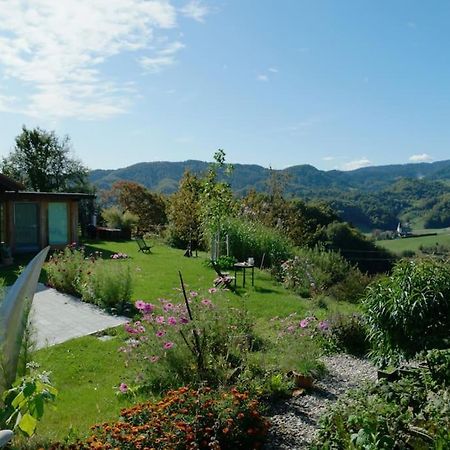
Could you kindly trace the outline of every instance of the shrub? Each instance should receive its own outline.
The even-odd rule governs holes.
[[[84,273],[80,285],[80,291],[82,299],[88,302],[97,304],[99,306],[109,308],[117,308],[122,311],[131,298],[132,292],[132,284],[130,268],[128,264],[116,263],[112,263],[108,261],[100,260],[95,262],[93,269]]]
[[[367,337],[367,332],[366,327],[361,316],[356,314],[350,315],[337,315],[330,320],[330,331],[328,335],[330,343],[334,349],[348,353],[357,356],[362,356],[368,353],[370,347]]]
[[[123,212],[116,206],[112,206],[112,207],[104,209],[101,211],[102,216],[106,222],[108,227],[113,228],[118,228],[126,230],[130,230],[135,227],[139,220],[138,216],[128,211]]]
[[[207,298],[194,291],[186,293],[186,302],[183,301],[183,294],[173,300],[161,299],[155,305],[138,300],[135,305],[140,313],[139,320],[126,324],[125,329],[131,338],[121,350],[132,360],[137,362],[138,372],[135,383],[142,389],[149,389],[157,392],[187,384],[199,385],[206,382],[212,386],[233,383],[246,365],[247,353],[251,350],[254,338],[252,325],[244,309],[233,307],[230,301],[222,297],[222,292],[212,287]]]
[[[259,403],[246,392],[241,392],[236,389],[221,391],[215,391],[208,388],[193,389],[184,387],[168,393],[161,401],[144,403],[121,411],[121,421],[114,423],[107,423],[94,427],[92,435],[84,442],[67,446],[56,444],[50,447],[51,450],[67,448],[72,449],[86,449],[113,448],[127,449],[148,448],[165,450],[212,449],[230,450],[235,449],[255,449],[260,448],[268,429],[269,424],[261,415]]]
[[[449,448],[450,440],[450,390],[442,385],[428,382],[422,370],[412,375],[405,376],[394,382],[381,381],[350,392],[339,400],[320,420],[320,428],[313,449],[334,449],[361,448],[370,450],[402,448],[443,450]]]
[[[240,261],[246,261],[248,257],[253,257],[256,265],[261,265],[262,262],[265,267],[271,267],[283,261],[292,256],[293,250],[292,243],[282,233],[275,229],[267,227],[255,221],[239,219],[228,219],[223,228],[223,232],[228,234],[229,240],[230,254]]]
[[[318,359],[321,355],[321,344],[329,332],[329,323],[326,319],[322,321],[313,316],[309,316],[304,318],[300,317],[294,312],[288,316],[283,318],[275,317],[270,320],[272,329],[277,332],[277,340],[272,352],[268,351],[268,355],[261,355],[265,360],[265,367],[269,370],[277,370],[286,373],[293,371],[318,378],[324,371],[324,366]],[[280,351],[281,348],[290,350],[287,351]]]
[[[368,283],[368,277],[364,275],[356,268],[350,265],[339,253],[326,251],[318,247],[313,249],[303,248],[298,249],[294,258],[286,261],[281,266],[281,278],[286,287],[296,290],[300,294],[304,296],[310,296],[322,293],[326,293],[340,300],[345,300],[355,302],[361,297],[365,287]]]
[[[419,351],[435,348],[442,348],[448,346],[448,331],[450,327],[450,269],[449,264],[431,260],[423,259],[402,261],[396,265],[391,276],[385,278],[369,286],[363,302],[363,307],[368,328],[368,335],[372,345],[371,355],[382,364],[395,363],[404,358],[408,359],[414,357]]]
[[[56,252],[50,256],[49,260],[45,267],[47,275],[47,281],[50,286],[62,292],[77,296],[80,296],[79,284],[83,271],[86,267],[85,255],[83,249],[77,249],[69,246],[60,252]]]
[[[87,258],[83,249],[78,249],[70,246],[52,255],[45,267],[47,274],[48,284],[59,291],[80,297],[85,301],[97,304],[102,307],[117,308],[122,311],[125,305],[130,301],[132,292],[130,267],[126,262],[116,261],[125,258],[124,254],[115,254],[111,261],[102,260],[97,252]]]

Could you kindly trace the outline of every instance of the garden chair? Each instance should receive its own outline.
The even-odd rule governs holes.
[[[233,283],[235,281],[235,277],[230,275],[228,272],[222,272],[216,262],[212,260],[211,263],[217,275],[217,276],[214,281],[214,286],[217,287],[221,287],[225,288],[232,289],[234,288]]]
[[[136,236],[135,239],[139,247],[139,251],[140,251],[143,253],[151,253],[151,246],[146,243],[143,237],[144,236]]]

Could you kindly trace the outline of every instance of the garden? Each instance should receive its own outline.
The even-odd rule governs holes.
[[[151,252],[143,253],[133,239],[116,242],[84,239],[83,243],[53,252],[46,262],[40,279],[48,285],[113,314],[124,315],[129,319],[124,326],[32,351],[32,328],[25,336],[16,383],[5,388],[1,402],[0,429],[13,428],[16,434],[10,448],[79,449],[119,448],[192,449],[278,448],[353,449],[445,449],[450,447],[449,398],[450,368],[449,334],[450,324],[450,269],[447,261],[435,258],[394,259],[387,255],[369,267],[367,259],[354,256],[373,247],[346,224],[336,222],[327,208],[287,203],[274,188],[271,199],[252,195],[238,205],[227,184],[218,180],[218,170],[224,170],[224,153],[217,152],[217,163],[201,181],[187,174],[167,208],[168,226],[162,230],[142,230],[149,217],[125,216],[117,209],[104,215],[132,228],[135,233],[147,232],[145,239],[151,243]],[[256,267],[254,283],[242,284],[242,273],[233,281],[233,263],[252,258]],[[299,421],[318,406],[308,430],[297,426],[294,442],[284,434]],[[117,198],[129,202],[133,194],[144,192],[122,184]],[[219,283],[210,257],[230,282]],[[10,268],[1,275],[10,283],[15,277]],[[281,424],[279,411],[284,409],[287,421]],[[161,215],[161,200],[153,211]],[[309,218],[299,221],[300,210]]]

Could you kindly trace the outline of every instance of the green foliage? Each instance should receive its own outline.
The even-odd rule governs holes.
[[[82,299],[87,302],[93,303],[105,308],[112,308],[117,310],[121,313],[123,313],[131,298],[132,290],[132,284],[130,268],[127,263],[118,261],[113,263],[109,261],[102,260],[98,260],[93,264],[93,268],[87,272],[83,272],[83,276],[79,286]]]
[[[450,440],[449,428],[450,424],[450,390],[438,382],[429,383],[427,372],[419,369],[392,382],[383,379],[378,382],[350,392],[339,400],[321,419],[320,428],[313,449],[367,449],[371,450],[401,448],[408,448],[416,450],[435,449],[443,450],[449,448]]]
[[[431,374],[432,380],[437,383],[441,385],[446,387],[450,387],[450,349],[434,349],[427,352],[426,357],[426,361]]]
[[[402,358],[412,358],[420,351],[435,348],[440,348],[448,346],[448,331],[450,327],[450,269],[448,263],[431,260],[424,259],[401,261],[395,267],[391,276],[384,278],[369,286],[363,302],[363,307],[368,327],[368,335],[372,345],[372,356],[383,364],[397,361]]]
[[[0,403],[0,429],[7,428],[21,432],[28,437],[34,434],[38,422],[42,417],[44,413],[45,404],[55,400],[57,393],[56,389],[51,385],[48,372],[41,372],[25,376],[14,384],[12,388],[4,392],[2,400]]]
[[[367,332],[365,324],[361,316],[357,314],[348,315],[338,314],[330,319],[330,324],[329,328],[328,341],[327,345],[333,350],[337,350],[357,356],[365,356],[369,350],[369,343],[367,337]]]
[[[246,261],[248,257],[253,257],[257,266],[261,265],[262,261],[265,267],[272,267],[292,256],[293,250],[292,243],[278,230],[269,228],[255,221],[236,219],[228,219],[222,229],[228,234],[229,240],[230,254],[240,261]]]
[[[450,194],[446,194],[441,197],[426,215],[424,225],[425,228],[442,228],[450,226]]]
[[[201,220],[200,202],[201,186],[201,180],[196,176],[187,171],[184,174],[180,182],[178,191],[171,196],[169,201],[168,212],[169,225],[168,234],[168,240],[171,245],[178,248],[186,248],[190,241],[193,248],[198,248],[201,244],[202,239]]]
[[[130,230],[139,222],[139,217],[129,211],[122,212],[117,206],[113,206],[108,208],[103,209],[101,213],[103,218],[106,222],[108,227],[113,228],[119,228],[125,230]]]
[[[326,205],[322,203],[306,203],[300,200],[288,200],[283,197],[283,189],[276,183],[270,187],[270,193],[258,193],[253,190],[248,193],[241,203],[241,215],[246,218],[253,221],[257,220],[269,228],[276,228],[294,242],[297,246],[314,246],[323,239],[324,228],[332,222],[338,219],[335,213]]]
[[[236,257],[230,256],[220,256],[215,262],[215,263],[219,268],[221,270],[228,270],[233,269],[234,265],[237,261]],[[212,267],[212,262],[208,260],[208,266]]]
[[[396,257],[386,250],[379,248],[372,242],[365,238],[365,236],[357,230],[345,223],[337,222],[333,222],[327,226],[325,233],[326,237],[326,245],[330,250],[339,251],[343,257],[353,264],[356,264],[361,271],[371,274],[386,272],[390,270]]]
[[[9,156],[3,159],[1,165],[1,172],[25,185],[30,190],[45,192],[79,192],[88,190],[87,175],[87,169],[77,160],[70,157],[70,137],[59,138],[54,131],[48,132],[39,128],[29,129],[23,126],[21,134],[16,137],[14,149]]]
[[[281,270],[280,277],[286,287],[293,289],[300,294],[308,297],[320,294],[326,293],[339,300],[345,300],[351,302],[357,302],[362,295],[365,287],[368,283],[368,277],[364,275],[343,258],[339,253],[335,252],[326,251],[322,248],[317,247],[312,249],[306,248],[297,248],[295,258],[285,261],[281,266]]]
[[[81,297],[84,301],[94,303],[101,307],[118,309],[122,312],[131,299],[132,289],[132,283],[130,269],[127,262],[114,259],[109,261],[102,260],[99,253],[86,257],[84,250],[71,247],[66,247],[63,251],[54,253],[50,258],[45,267],[49,285],[60,291]]]
[[[218,181],[218,171],[221,169],[226,171],[224,172],[231,175],[232,165],[225,165],[225,152],[220,149],[214,155],[215,162],[209,165],[208,171],[206,175],[201,181],[201,190],[199,202],[200,206],[200,212],[204,236],[207,239],[218,233],[220,237],[224,220],[231,215],[233,208],[233,197],[230,185],[225,182]]]

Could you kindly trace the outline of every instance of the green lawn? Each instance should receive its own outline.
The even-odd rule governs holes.
[[[117,349],[122,345],[124,333],[120,330],[112,330],[112,339],[103,341],[94,336],[77,339],[36,352],[35,359],[43,369],[51,371],[53,381],[59,392],[55,410],[47,410],[38,428],[36,439],[62,439],[72,430],[77,435],[85,435],[92,424],[118,417],[120,408],[128,405],[125,400],[115,395],[115,391],[122,380],[126,379],[127,371],[121,354]],[[87,251],[101,251],[107,259],[114,252],[127,253],[131,258],[126,261],[111,261],[111,264],[129,264],[131,269],[134,289],[133,300],[142,299],[153,303],[160,297],[169,298],[179,286],[179,271],[181,271],[185,282],[189,289],[204,290],[212,286],[215,272],[205,264],[209,255],[200,253],[198,258],[187,258],[183,256],[184,251],[170,248],[161,243],[155,243],[151,254],[141,254],[135,242],[95,242],[87,246]],[[275,316],[284,316],[296,311],[301,316],[313,313],[322,318],[338,310],[342,312],[353,312],[356,306],[344,303],[332,303],[328,310],[316,308],[310,300],[301,298],[274,281],[268,272],[255,269],[255,286],[251,287],[250,278],[247,278],[246,289],[242,288],[240,274],[236,293],[230,292],[229,296],[245,306],[255,319],[257,328],[264,335],[271,334],[269,319]]]
[[[385,248],[395,253],[400,253],[406,250],[411,250],[417,252],[420,246],[435,246],[436,244],[441,245],[450,246],[450,233],[447,228],[445,231],[440,230],[441,232],[434,236],[423,236],[408,238],[389,240],[377,241],[377,245]],[[430,230],[429,232],[434,232]]]

